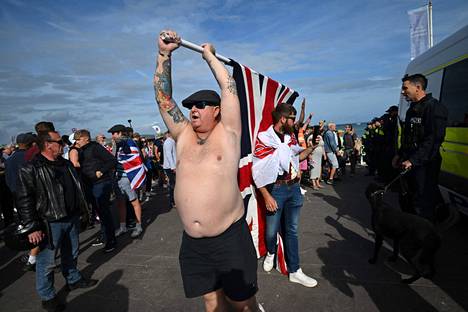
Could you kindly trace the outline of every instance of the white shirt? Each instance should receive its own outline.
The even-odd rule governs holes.
[[[170,137],[164,141],[163,148],[164,161],[163,164],[163,169],[176,169],[176,143],[174,139]]]
[[[278,176],[284,173],[288,173],[291,167],[291,175],[293,179],[299,170],[299,155],[304,149],[297,145],[298,144],[289,146],[291,138],[288,134],[285,134],[284,142],[283,143],[274,131],[273,126],[270,126],[267,130],[259,133],[255,149],[260,153],[262,148],[269,150],[268,155],[260,158],[253,155],[252,176],[257,187],[259,188],[269,184],[275,182]],[[260,145],[259,142],[263,142]]]

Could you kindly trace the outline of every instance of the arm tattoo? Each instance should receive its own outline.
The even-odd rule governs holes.
[[[185,118],[183,114],[180,110],[178,106],[174,106],[173,108],[167,111],[168,113],[172,118],[175,124],[179,123],[184,122]]]
[[[233,95],[237,95],[237,92],[236,83],[232,76],[229,76],[228,79],[228,89]]]
[[[162,108],[166,110],[172,107],[171,103],[172,93],[171,70],[171,64],[170,59],[165,59],[162,64],[162,70],[160,73],[159,67],[154,75],[154,86],[156,99],[159,104]]]

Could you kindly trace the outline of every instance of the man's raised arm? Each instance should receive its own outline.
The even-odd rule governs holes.
[[[221,122],[227,130],[232,132],[236,135],[240,137],[241,133],[241,127],[240,106],[237,91],[236,84],[233,78],[225,67],[216,57],[214,47],[210,44],[203,44],[203,57],[208,64],[216,79],[221,90]]]
[[[159,49],[156,64],[156,70],[154,74],[153,82],[155,93],[155,97],[160,109],[160,113],[168,129],[174,138],[177,141],[177,137],[188,124],[188,121],[172,98],[171,60],[171,53],[178,48],[180,44],[180,39],[174,31],[162,31],[158,38],[158,47]]]

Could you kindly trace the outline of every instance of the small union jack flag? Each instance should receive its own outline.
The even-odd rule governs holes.
[[[128,178],[130,182],[132,189],[134,190],[140,187],[145,181],[147,168],[145,167],[138,148],[133,140],[127,139],[124,143],[124,145],[120,147],[117,152],[117,158]]]

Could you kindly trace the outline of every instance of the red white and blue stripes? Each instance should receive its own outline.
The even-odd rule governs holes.
[[[257,151],[265,156],[274,151],[266,146],[255,146],[256,139],[258,133],[266,130],[272,123],[271,111],[279,104],[285,102],[292,104],[299,94],[291,89],[266,76],[256,72],[245,66],[232,61],[233,67],[233,78],[235,79],[241,108],[242,129],[241,146],[241,157],[239,165],[239,174],[238,178],[240,191],[244,200],[244,205],[246,209],[246,219],[250,229],[258,258],[266,254],[265,233],[265,214],[266,210],[263,198],[255,187],[252,176],[252,151]],[[282,244],[281,239],[279,245],[278,261],[281,263],[277,267],[282,273],[287,274]]]
[[[125,143],[128,145],[127,153],[125,153],[126,148],[120,148],[117,153],[117,158],[119,162],[122,166],[125,173],[130,182],[132,189],[135,190],[141,186],[145,182],[147,170],[140,155],[140,152],[134,141],[128,138]]]

